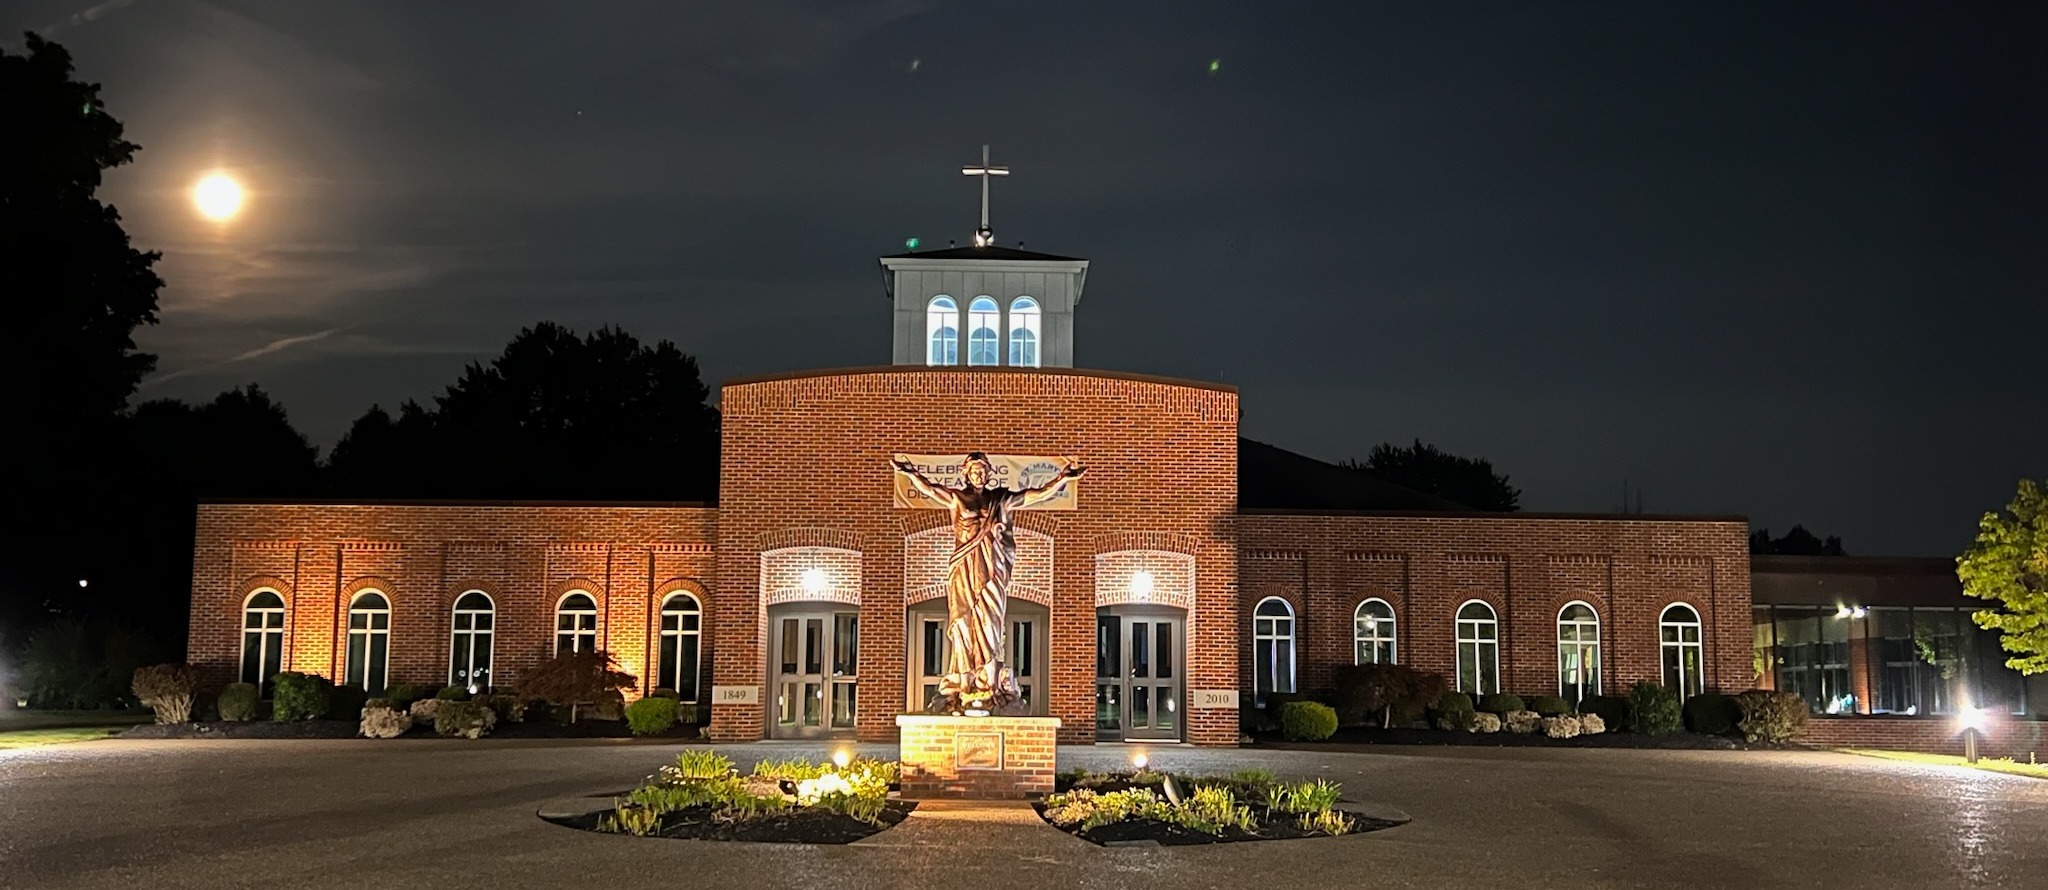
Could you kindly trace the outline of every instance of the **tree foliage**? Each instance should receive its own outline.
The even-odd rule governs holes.
[[[1825,556],[1840,556],[1845,554],[1839,536],[1829,536],[1824,539],[1807,530],[1802,525],[1795,525],[1784,536],[1773,538],[1767,528],[1759,528],[1752,531],[1749,538],[1749,549],[1752,554],[1771,554]]]
[[[1510,484],[1508,476],[1496,473],[1487,459],[1456,456],[1417,440],[1410,447],[1386,443],[1375,446],[1364,461],[1348,460],[1341,465],[1366,472],[1387,482],[1450,500],[1475,510],[1509,512],[1518,511],[1520,491]]]
[[[1958,576],[1967,595],[1999,603],[1997,607],[1974,612],[1973,618],[1980,627],[2000,631],[2002,646],[2012,655],[2005,665],[2027,675],[2048,672],[2048,491],[2032,479],[2022,479],[2015,498],[2002,511],[1987,512],[1980,520],[1978,534],[1973,544],[1958,559]]]
[[[633,675],[617,670],[613,657],[604,650],[560,652],[522,673],[517,684],[519,696],[545,700],[551,705],[573,709],[582,704],[592,704],[634,685],[637,681]]]
[[[121,706],[128,703],[131,681],[137,668],[151,660],[152,646],[149,638],[131,627],[73,618],[51,623],[31,635],[22,658],[23,682],[36,707],[77,709]]]

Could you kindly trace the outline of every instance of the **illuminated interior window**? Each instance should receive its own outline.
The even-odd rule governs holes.
[[[1254,616],[1254,685],[1255,701],[1262,706],[1268,693],[1293,693],[1295,680],[1294,637],[1294,616],[1290,606],[1284,599],[1269,596],[1256,605]]]
[[[958,364],[958,341],[959,317],[957,305],[951,297],[942,294],[929,301],[927,313],[927,335],[928,347],[927,364],[931,366],[949,366]]]
[[[1038,367],[1040,363],[1039,351],[1041,314],[1039,305],[1031,296],[1021,296],[1012,301],[1010,312],[1010,324],[1008,364],[1012,366],[1029,367]]]
[[[1500,692],[1499,674],[1498,622],[1495,611],[1486,603],[1475,600],[1464,604],[1456,614],[1457,674],[1457,689],[1470,694],[1487,694]]]
[[[483,591],[472,590],[465,593],[456,601],[452,611],[451,653],[448,685],[467,688],[475,692],[484,691],[490,687],[495,623],[494,603]]]
[[[1585,602],[1573,602],[1562,608],[1558,620],[1558,660],[1560,695],[1566,703],[1575,705],[1587,696],[1598,695],[1600,691],[1600,631],[1597,613]]]
[[[1701,624],[1696,610],[1686,604],[1673,604],[1665,609],[1660,618],[1660,648],[1662,656],[1662,677],[1664,685],[1678,694],[1681,699],[1699,694],[1703,689],[1701,631]]]
[[[1396,629],[1393,609],[1385,600],[1369,599],[1359,604],[1354,614],[1354,650],[1355,664],[1396,664]]]
[[[969,350],[968,365],[998,365],[1000,357],[1000,310],[996,301],[991,297],[985,295],[977,297],[970,303],[968,325],[970,331],[968,345]]]

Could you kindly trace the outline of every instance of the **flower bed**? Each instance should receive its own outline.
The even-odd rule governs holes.
[[[916,805],[888,797],[898,775],[897,763],[857,758],[843,764],[764,760],[756,764],[751,775],[740,776],[730,759],[709,750],[690,750],[605,809],[579,816],[549,819],[557,824],[599,832],[686,839],[825,844],[847,844],[900,823]]]
[[[1222,777],[1184,777],[1148,770],[1102,774],[1078,771],[1060,776],[1058,790],[1036,806],[1041,816],[1056,827],[1098,844],[1152,843],[1175,845],[1336,836],[1373,831],[1401,824],[1347,812],[1340,808],[1341,786],[1326,781],[1286,782],[1263,770],[1246,770]]]

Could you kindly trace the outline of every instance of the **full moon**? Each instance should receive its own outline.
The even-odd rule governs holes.
[[[227,174],[216,172],[203,177],[193,189],[193,200],[200,214],[210,220],[225,221],[237,215],[243,204],[244,194],[240,185]]]

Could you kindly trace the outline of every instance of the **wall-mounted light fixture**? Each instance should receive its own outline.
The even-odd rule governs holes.
[[[1154,590],[1155,582],[1154,576],[1148,571],[1140,570],[1133,573],[1129,582],[1129,590],[1134,597],[1141,599],[1150,598]]]
[[[804,571],[801,576],[801,587],[809,595],[816,596],[825,592],[828,586],[826,574],[822,569],[812,568]]]

